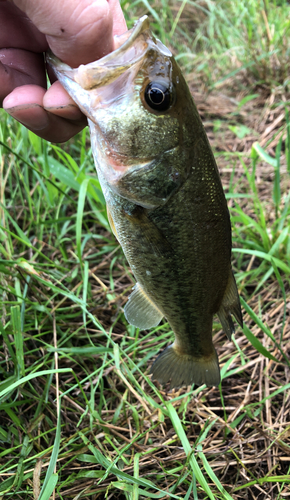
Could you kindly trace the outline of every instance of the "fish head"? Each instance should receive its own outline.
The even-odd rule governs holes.
[[[88,118],[91,131],[92,148],[99,177],[118,195],[146,208],[152,208],[165,204],[170,196],[177,191],[189,175],[190,165],[189,158],[192,147],[192,129],[195,125],[198,133],[200,121],[188,88],[180,70],[170,51],[151,33],[148,18],[144,15],[133,28],[116,39],[116,50],[95,62],[72,69],[52,55],[48,58],[58,78],[71,96]]]

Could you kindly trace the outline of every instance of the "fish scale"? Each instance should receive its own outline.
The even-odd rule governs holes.
[[[229,213],[215,160],[194,102],[180,69],[168,49],[151,33],[148,19],[145,15],[135,25],[133,29],[122,35],[122,44],[112,53],[99,60],[76,69],[69,68],[51,54],[49,60],[59,80],[89,119],[93,153],[100,182],[107,202],[108,216],[113,231],[120,243],[136,279],[136,284],[124,310],[126,319],[132,324],[142,329],[154,327],[165,317],[173,330],[175,338],[174,343],[166,348],[155,361],[151,370],[153,377],[163,384],[170,383],[170,387],[193,384],[219,385],[220,379],[218,359],[212,340],[213,314],[217,314],[229,339],[234,331],[232,313],[242,327],[242,317],[239,298],[231,267],[231,231]]]

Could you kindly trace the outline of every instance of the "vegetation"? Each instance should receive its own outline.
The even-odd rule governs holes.
[[[279,86],[289,91],[289,75],[290,49],[288,40],[290,33],[290,6],[287,0],[219,0],[200,0],[196,1],[188,0],[179,1],[157,0],[153,1],[139,0],[132,2],[123,0],[122,5],[125,12],[137,9],[134,18],[128,21],[131,27],[133,19],[138,19],[141,7],[151,14],[155,31],[163,42],[172,46],[178,60],[186,66],[187,71],[194,71],[195,78],[200,76],[207,86],[218,86],[227,79],[241,73],[246,76],[252,85],[263,84]]]
[[[4,113],[0,114],[0,305],[1,309],[0,336],[0,499],[45,500],[174,498],[179,499],[280,499],[289,497],[290,327],[289,315],[290,281],[290,132],[288,78],[290,44],[287,37],[290,7],[286,1],[199,1],[122,1],[125,13],[130,12],[129,26],[144,13],[150,14],[155,32],[176,54],[184,69],[216,155],[229,205],[233,230],[233,265],[241,297],[245,324],[243,333],[239,328],[232,342],[227,341],[216,318],[214,333],[221,366],[222,382],[220,388],[190,387],[171,392],[150,382],[149,369],[156,354],[172,340],[172,332],[165,322],[149,332],[139,330],[127,324],[122,310],[134,281],[122,252],[109,228],[104,201],[96,176],[86,129],[69,143],[60,147],[41,140]]]

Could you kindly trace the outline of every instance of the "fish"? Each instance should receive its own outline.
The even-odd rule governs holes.
[[[152,379],[163,385],[170,384],[170,389],[193,385],[218,386],[221,380],[218,358],[212,339],[213,317],[216,313],[229,340],[235,330],[232,314],[242,328],[243,322],[239,296],[231,265],[231,226],[229,213],[217,166],[200,117],[184,77],[170,50],[151,32],[148,17],[144,16],[135,23],[133,28],[116,39],[116,50],[96,61],[76,68],[69,67],[52,54],[48,54],[48,60],[60,82],[87,117],[90,129],[92,150],[99,180],[106,200],[108,217],[112,230],[123,250],[136,280],[136,284],[124,308],[124,313],[128,322],[142,330],[156,327],[165,317],[174,333],[174,342],[159,354],[151,369]]]

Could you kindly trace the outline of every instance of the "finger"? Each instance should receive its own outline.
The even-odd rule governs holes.
[[[70,98],[62,103],[62,116],[54,112],[49,112],[44,107],[46,90],[42,88],[34,85],[27,85],[15,89],[3,102],[3,106],[6,111],[17,120],[39,136],[51,142],[64,142],[80,131],[87,123],[85,118],[74,104],[71,103]],[[54,111],[57,107],[61,107],[56,105],[56,101],[54,98]],[[51,102],[50,97],[48,97],[48,102]],[[67,108],[65,113],[64,107]]]
[[[71,66],[76,67],[81,64],[85,64],[99,58],[112,51],[114,47],[113,34],[113,29],[119,34],[124,31],[125,25],[120,8],[116,0],[61,0],[41,0],[14,0],[15,4],[24,11],[41,32],[46,35],[51,50],[62,60]],[[116,15],[116,21],[114,21],[114,15]]]
[[[123,12],[121,8],[119,0],[108,0],[108,2],[113,18],[113,36],[123,34],[127,29],[127,27]]]
[[[0,79],[1,83],[0,88],[0,106],[2,106],[3,99],[17,87],[22,85],[33,84],[46,88],[46,81],[44,59],[42,54],[38,54],[24,50],[16,49],[2,49],[0,52]]]
[[[0,1],[0,48],[4,47],[19,48],[25,49],[29,51],[39,52],[43,52],[47,50],[48,46],[45,35],[40,32],[23,11],[22,11],[15,5],[7,1]]]
[[[51,113],[66,119],[68,120],[83,121],[86,125],[86,119],[82,113],[77,105],[65,90],[59,81],[57,81],[51,85],[51,86],[44,95],[43,100],[43,106],[45,110]]]

